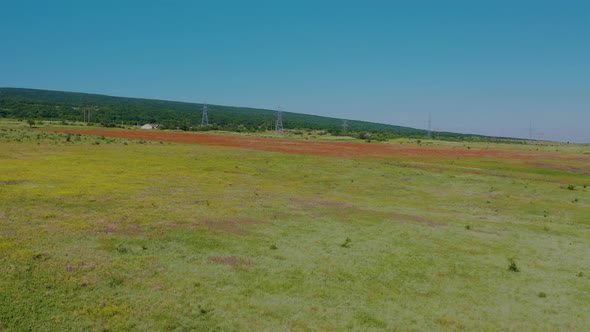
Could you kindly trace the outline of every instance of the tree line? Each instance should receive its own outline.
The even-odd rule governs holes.
[[[72,122],[86,122],[107,127],[141,125],[147,123],[159,123],[163,129],[194,130],[222,130],[244,132],[252,132],[273,130],[277,111],[261,109],[215,105],[208,105],[209,125],[205,128],[200,127],[203,104],[133,98],[115,97],[91,94],[15,88],[0,88],[0,117],[20,119],[27,119]],[[322,131],[335,135],[346,135],[369,140],[378,140],[401,137],[416,138],[427,138],[429,133],[425,130],[392,125],[352,120],[345,121],[341,119],[297,113],[283,112],[283,127],[288,130],[311,130]],[[450,140],[490,140],[482,136],[440,132],[436,138]]]

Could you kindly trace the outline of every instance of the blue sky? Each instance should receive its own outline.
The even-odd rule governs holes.
[[[0,1],[0,86],[72,91],[124,96],[267,108],[281,107],[287,111],[426,128],[429,112],[432,118],[432,127],[440,130],[527,138],[532,121],[533,138],[577,142],[590,142],[590,1],[485,1],[304,1]]]

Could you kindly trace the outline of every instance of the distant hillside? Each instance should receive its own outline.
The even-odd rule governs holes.
[[[133,125],[137,123],[158,123],[169,129],[199,130],[202,114],[202,104],[159,100],[120,97],[92,94],[16,88],[0,88],[0,117],[23,119],[36,119],[68,121],[82,121],[84,117],[84,109],[91,109],[90,122],[100,124],[104,126]],[[272,129],[277,111],[271,110],[215,105],[208,105],[209,129],[219,129],[235,131],[258,131]],[[335,118],[287,112],[283,112],[283,125],[285,129],[299,129],[324,130],[336,134],[342,134],[344,120]],[[412,137],[421,138],[427,135],[426,130],[361,121],[347,120],[347,133],[359,135],[366,132],[376,134],[380,137]],[[453,139],[451,138],[480,137],[475,135],[446,133],[437,133],[442,138]]]

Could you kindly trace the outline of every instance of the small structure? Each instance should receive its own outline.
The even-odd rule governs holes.
[[[143,124],[145,125],[141,126],[141,129],[145,129],[149,130],[154,129],[158,129],[160,126],[160,124]]]

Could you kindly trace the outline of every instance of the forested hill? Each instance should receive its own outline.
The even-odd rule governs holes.
[[[61,121],[84,121],[84,110],[90,110],[90,122],[107,126],[130,125],[149,123],[160,123],[164,128],[190,130],[200,129],[203,104],[158,100],[120,97],[92,94],[17,88],[0,88],[0,117]],[[258,131],[272,129],[276,116],[276,110],[271,110],[215,105],[208,105],[209,129],[218,129],[238,131]],[[335,118],[287,112],[283,112],[283,125],[285,129],[300,129],[323,130],[337,134],[342,134],[344,120]],[[345,130],[349,133],[359,133],[368,132],[390,137],[402,136],[407,137],[425,137],[428,133],[424,130],[405,127],[361,121],[347,120]],[[474,136],[453,133],[439,133],[443,138]]]

